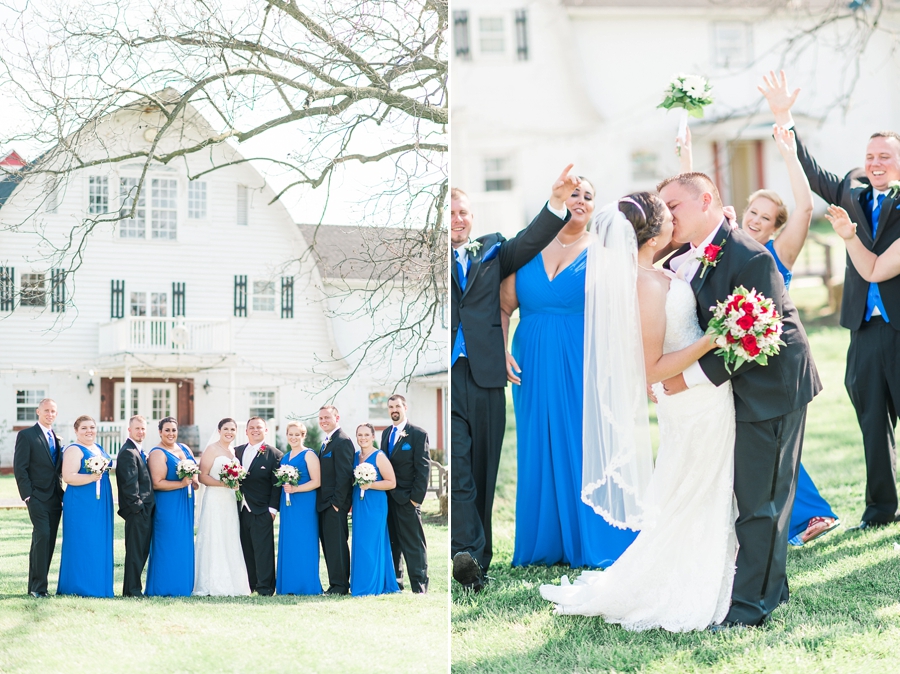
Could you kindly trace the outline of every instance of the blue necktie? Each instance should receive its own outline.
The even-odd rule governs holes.
[[[451,367],[455,364],[459,357],[467,357],[465,340],[461,323],[457,330],[457,335],[453,347],[451,357]],[[466,274],[466,267],[462,264],[458,250],[454,250],[454,256],[455,254],[459,281],[461,290],[465,290],[467,281]]]
[[[391,457],[393,450],[397,431],[397,427],[394,426],[391,433],[389,440],[388,449],[388,456]]]
[[[322,446],[321,444],[320,456],[323,456],[325,452],[326,442],[323,441]]]
[[[870,283],[868,288],[865,318],[866,322],[871,319],[874,309],[877,307],[886,323],[890,322],[882,300],[879,288],[877,283]],[[877,198],[873,203],[872,216],[872,232],[873,240],[876,235],[880,213],[885,194],[879,194]]]
[[[459,282],[461,290],[465,291],[467,283],[467,279],[466,275],[468,264],[464,265],[462,263],[458,249],[453,251],[455,256],[458,274]],[[468,257],[466,262],[468,263]]]
[[[57,461],[57,448],[53,438],[52,431],[47,431],[48,443],[52,462],[55,465]]]

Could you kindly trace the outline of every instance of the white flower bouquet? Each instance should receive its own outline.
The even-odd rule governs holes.
[[[220,470],[219,479],[226,487],[236,490],[236,497],[238,501],[242,500],[243,496],[239,489],[241,481],[247,476],[247,471],[243,469],[240,461],[234,458],[224,464]]]
[[[193,478],[194,476],[199,475],[200,471],[199,466],[193,461],[185,459],[178,462],[176,469],[176,473],[179,480],[189,477]],[[192,499],[192,486],[188,484],[188,497]]]
[[[373,483],[377,481],[377,472],[374,466],[368,463],[362,462],[354,469],[354,485],[362,487]],[[360,498],[364,499],[365,490],[361,489],[360,492]]]
[[[281,487],[285,485],[289,485],[294,486],[298,485],[300,476],[299,471],[294,467],[286,464],[280,466],[275,472],[276,481],[276,486]],[[285,500],[286,506],[291,506],[291,502],[290,493],[285,493]]]
[[[96,475],[101,475],[109,469],[110,461],[102,456],[94,456],[84,460],[84,468],[88,473]],[[96,497],[99,501],[100,497],[101,481],[96,482]]]
[[[667,109],[680,108],[682,112],[680,116],[678,137],[684,142],[686,138],[687,121],[688,115],[697,118],[702,118],[704,113],[704,107],[713,103],[713,99],[709,93],[712,87],[705,78],[695,75],[685,75],[679,72],[672,80],[664,93],[665,98],[657,107]]]

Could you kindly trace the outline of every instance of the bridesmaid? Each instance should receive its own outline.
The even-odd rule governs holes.
[[[61,595],[76,595],[94,597],[113,597],[113,505],[111,487],[108,471],[98,475],[87,472],[84,467],[85,460],[99,455],[109,460],[109,455],[94,442],[96,435],[96,421],[89,416],[83,414],[74,423],[77,441],[65,448],[61,475],[67,486],[64,496],[62,555],[57,593]],[[97,486],[100,482],[100,499],[97,498]]]
[[[354,486],[352,512],[351,571],[350,586],[351,594],[355,596],[382,594],[400,591],[395,575],[387,525],[387,491],[396,488],[396,480],[393,468],[387,456],[381,451],[374,448],[375,429],[369,422],[359,426],[356,431],[359,450],[356,454],[355,465],[366,462],[375,467],[378,481],[363,487]]]
[[[299,422],[290,422],[286,429],[287,440],[291,450],[282,457],[281,465],[290,465],[297,469],[300,475],[299,484],[295,486],[284,485],[281,497],[276,594],[310,595],[323,593],[319,573],[319,549],[318,516],[316,508],[316,491],[321,483],[319,460],[316,453],[303,445],[307,432],[305,425]],[[291,506],[286,505],[286,494],[291,494]]]
[[[196,478],[177,479],[177,464],[183,460],[196,461],[188,447],[177,443],[178,427],[176,419],[167,416],[159,422],[160,444],[149,451],[148,461],[156,502],[156,508],[153,519],[153,529],[145,595],[154,596],[188,596],[192,595],[195,563],[194,556],[194,499],[189,498],[187,486],[192,485],[195,490],[200,485]]]

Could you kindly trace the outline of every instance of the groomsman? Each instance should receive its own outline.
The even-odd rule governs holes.
[[[550,200],[528,227],[508,241],[499,233],[488,234],[473,241],[469,239],[474,217],[466,194],[458,188],[451,188],[452,301],[451,310],[452,335],[451,454],[451,550],[454,579],[468,589],[477,592],[483,588],[484,577],[492,558],[491,523],[492,507],[506,416],[505,386],[507,382],[504,339],[501,324],[499,291],[501,281],[521,268],[550,243],[570,218],[565,203],[581,180],[569,174],[570,164],[553,186]]]
[[[52,425],[57,415],[57,405],[51,398],[41,400],[36,410],[38,421],[35,425],[18,433],[15,444],[14,457],[14,473],[20,496],[26,503],[33,528],[29,562],[28,593],[37,598],[48,597],[48,574],[55,546],[62,509],[62,498],[63,492],[61,484],[62,442],[52,429]]]
[[[147,429],[145,417],[137,415],[129,420],[128,437],[117,455],[115,468],[119,506],[118,513],[125,521],[125,548],[123,597],[143,597],[141,577],[149,556],[155,503],[152,481],[142,448]]]
[[[389,492],[388,507],[388,527],[396,577],[402,590],[402,579],[401,552],[405,559],[411,587],[413,593],[426,593],[428,585],[426,545],[420,507],[426,493],[430,469],[427,434],[424,430],[409,423],[406,416],[407,406],[405,397],[396,393],[388,399],[388,411],[394,424],[382,431],[381,447],[388,456],[395,472],[397,487]]]
[[[318,417],[319,426],[326,435],[319,451],[321,474],[321,484],[317,496],[317,510],[319,514],[319,533],[329,581],[329,587],[324,594],[345,595],[349,593],[350,564],[348,514],[352,503],[354,444],[339,425],[339,413],[336,407],[327,405],[320,408]]]
[[[900,276],[877,283],[865,282],[847,255],[840,320],[841,326],[851,331],[845,376],[845,386],[856,412],[863,439],[866,467],[866,506],[859,528],[864,529],[883,526],[899,520],[894,431],[900,399],[900,363],[896,357],[900,350]],[[863,245],[877,255],[883,254],[900,236],[900,197],[891,192],[891,183],[900,179],[900,135],[891,131],[872,133],[867,146],[863,168],[853,169],[842,178],[821,168],[801,141],[795,129],[798,156],[813,190],[827,203],[842,206],[857,225],[857,234]],[[790,92],[783,70],[778,78],[771,72],[765,89],[761,88],[779,125],[790,128],[794,125],[791,109],[800,90]]]
[[[274,535],[274,520],[280,504],[281,488],[276,486],[277,479],[275,474],[283,455],[279,450],[265,443],[266,423],[261,417],[252,417],[248,420],[246,432],[249,443],[235,447],[235,455],[248,475],[241,483],[242,500],[238,503],[240,526],[240,538],[251,591],[256,591],[261,597],[274,595],[276,581]]]

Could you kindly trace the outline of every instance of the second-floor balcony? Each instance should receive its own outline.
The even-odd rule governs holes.
[[[125,317],[100,325],[99,342],[99,351],[102,356],[121,353],[168,354],[226,354],[232,351],[232,329],[230,320],[214,319],[200,319],[145,317]]]

